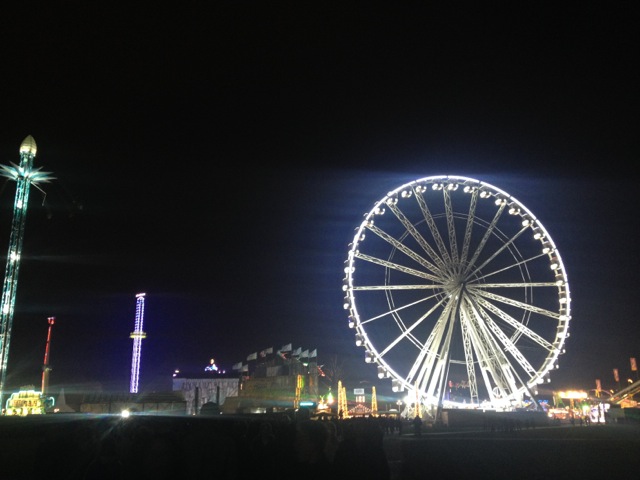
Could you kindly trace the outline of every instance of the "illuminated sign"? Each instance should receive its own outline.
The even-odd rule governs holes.
[[[557,394],[559,398],[568,399],[584,399],[588,397],[587,393],[583,391],[561,391]]]
[[[54,402],[53,397],[47,397],[32,389],[24,389],[12,394],[6,403],[5,415],[11,416],[13,415],[22,416],[38,414],[44,414],[47,408],[53,407]]]

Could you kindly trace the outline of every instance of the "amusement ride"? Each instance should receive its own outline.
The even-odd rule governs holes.
[[[48,182],[53,179],[50,172],[43,172],[40,167],[34,168],[34,161],[37,150],[36,142],[32,136],[28,134],[19,147],[20,160],[19,164],[0,165],[0,175],[16,182],[16,192],[14,200],[13,217],[7,256],[0,309],[0,401],[1,403],[6,385],[7,369],[12,327],[24,237],[30,189],[32,185],[40,190],[39,184]]]
[[[560,253],[550,234],[533,212],[509,193],[485,182],[461,176],[431,176],[404,184],[383,196],[364,215],[349,246],[344,269],[344,308],[348,313],[348,326],[355,331],[356,345],[363,348],[365,362],[376,365],[379,378],[389,378],[394,392],[407,392],[409,414],[437,418],[444,408],[481,408],[509,411],[540,408],[536,400],[538,385],[548,382],[565,347],[571,318],[569,281]],[[463,396],[453,397],[451,385],[465,385]]]

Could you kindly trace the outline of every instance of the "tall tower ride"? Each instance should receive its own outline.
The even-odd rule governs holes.
[[[55,317],[48,317],[48,326],[49,324],[45,350],[44,361],[42,369],[42,380],[41,391],[44,396],[48,389],[49,377],[49,373],[51,369],[49,361],[50,353],[50,349],[52,328],[55,322]]]
[[[38,183],[45,183],[53,179],[49,172],[40,172],[40,168],[34,168],[33,164],[37,149],[36,142],[30,134],[23,141],[19,149],[20,157],[19,166],[13,163],[9,166],[0,164],[0,175],[17,182],[16,191],[14,202],[13,216],[5,270],[4,280],[0,305],[0,402],[1,402],[5,388],[11,332],[14,312],[19,270],[24,237],[25,225],[30,188],[32,184],[38,188]]]
[[[132,363],[131,370],[130,393],[138,393],[139,374],[142,340],[146,338],[146,334],[143,330],[145,295],[145,293],[140,293],[136,295],[136,311],[134,331],[129,335],[133,340]]]

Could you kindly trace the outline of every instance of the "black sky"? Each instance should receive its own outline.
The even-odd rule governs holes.
[[[48,316],[56,316],[51,353],[51,385],[82,388],[97,381],[106,389],[128,390],[136,293],[147,292],[141,383],[147,389],[169,389],[172,370],[204,367],[212,356],[228,368],[254,351],[288,344],[318,350],[320,363],[335,353],[349,365],[353,383],[371,379],[372,372],[355,346],[342,309],[342,267],[354,229],[375,201],[405,182],[436,174],[464,175],[491,183],[518,198],[544,222],[563,256],[571,285],[573,317],[570,337],[551,387],[594,388],[595,377],[614,389],[613,367],[630,377],[629,358],[640,354],[636,304],[638,277],[637,161],[638,157],[638,11],[633,7],[561,9],[530,5],[502,9],[476,6],[450,11],[421,4],[266,4],[259,2],[191,2],[146,8],[55,1],[42,5],[27,2],[0,17],[2,68],[0,163],[19,162],[18,145],[31,134],[39,145],[35,163],[57,179],[31,192],[10,354],[9,384],[40,383]],[[0,192],[0,248],[7,249],[15,186],[7,182]]]

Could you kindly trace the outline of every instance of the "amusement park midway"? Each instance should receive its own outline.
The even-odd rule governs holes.
[[[408,391],[420,382],[426,394],[459,387],[474,399],[515,400],[524,384],[549,398],[558,390],[619,391],[638,380],[640,325],[636,317],[639,266],[637,198],[638,112],[637,75],[630,72],[637,46],[635,7],[575,12],[520,12],[456,11],[454,15],[427,7],[299,7],[249,6],[235,2],[214,8],[118,12],[92,5],[21,10],[2,19],[29,19],[2,26],[6,73],[2,103],[5,122],[0,134],[0,251],[5,265],[2,326],[4,388],[40,385],[44,370],[51,390],[71,392],[129,392],[133,357],[140,353],[137,371],[140,392],[170,391],[174,371],[203,371],[212,358],[226,372],[255,353],[289,344],[316,352],[318,365],[340,367],[340,379],[352,389],[375,387],[386,403],[399,401],[398,382]],[[136,295],[145,293],[144,327],[136,331]],[[21,166],[24,141],[34,164]],[[31,186],[26,206],[17,200],[27,184]]]

